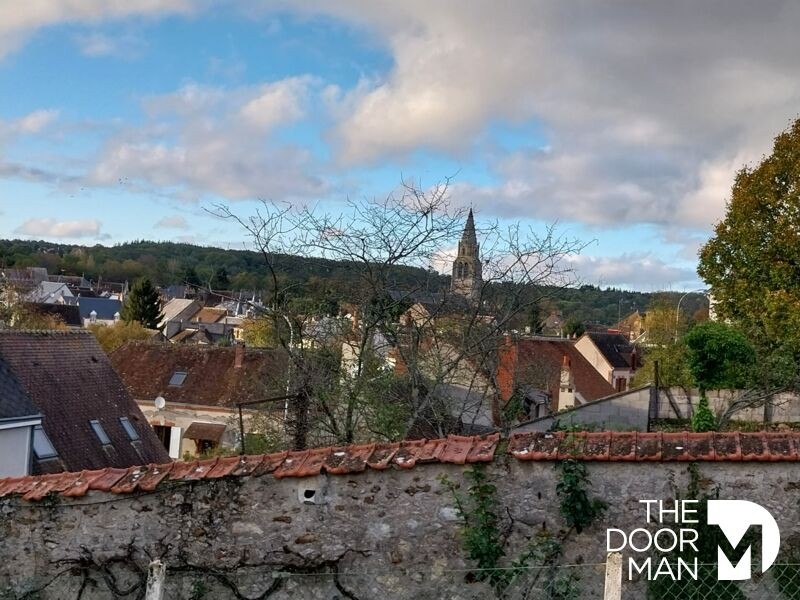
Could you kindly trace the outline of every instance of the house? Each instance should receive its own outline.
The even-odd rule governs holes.
[[[614,393],[614,389],[592,366],[577,349],[574,340],[552,338],[540,336],[513,339],[509,336],[500,350],[496,380],[500,399],[506,404],[516,396],[520,403],[519,409],[521,417],[536,418],[560,410],[587,403]]]
[[[74,298],[74,295],[65,282],[58,282],[42,281],[25,296],[26,301],[34,303],[49,303],[53,304],[66,302],[70,299]]]
[[[646,333],[646,313],[635,310],[616,324],[613,329],[618,331],[632,342],[640,339]]]
[[[242,344],[232,347],[204,346],[142,342],[128,342],[110,354],[112,363],[164,446],[173,458],[181,457],[187,452],[194,455],[220,445],[235,447],[238,443],[238,403],[255,401],[286,394],[288,370],[285,356],[278,350],[246,349]],[[248,420],[255,412],[249,409],[243,412]],[[283,404],[274,407],[283,417]],[[260,410],[270,410],[271,406],[259,406]]]
[[[542,335],[551,336],[564,337],[564,328],[565,322],[562,313],[557,310],[552,310],[546,319],[543,320],[540,324],[539,329]]]
[[[41,414],[25,392],[14,374],[6,363],[0,360],[0,477],[13,477],[31,474],[34,437],[35,431],[41,430]]]
[[[121,319],[122,302],[116,299],[78,296],[72,301],[79,309],[80,317],[84,327],[97,324],[104,325],[112,325]]]
[[[48,331],[29,332],[0,329],[0,362],[17,383],[17,395],[22,392],[41,415],[41,428],[34,426],[33,437],[32,472],[37,474],[111,467],[123,468],[154,462],[167,462],[169,458],[93,335],[82,330]]]
[[[631,343],[627,337],[616,331],[599,332],[591,331],[581,336],[575,344],[577,350],[618,392],[624,391],[629,388],[631,380],[638,366],[636,347]]]
[[[224,307],[205,307],[198,301],[193,299],[175,298],[165,304],[162,310],[163,317],[161,323],[161,328],[166,339],[173,343],[196,344],[210,344],[227,343],[241,338],[242,319],[229,315],[228,309]]]

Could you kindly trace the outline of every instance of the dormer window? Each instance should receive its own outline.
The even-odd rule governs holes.
[[[187,376],[187,372],[177,371],[173,373],[173,374],[169,382],[170,386],[178,387],[182,386]]]
[[[95,434],[99,440],[103,445],[110,445],[111,441],[104,429],[98,420],[90,420],[90,424]]]
[[[135,441],[139,439],[139,435],[133,425],[127,417],[120,417],[119,419],[122,426],[131,441]]]
[[[57,452],[40,424],[33,428],[33,450],[37,459],[43,459],[52,458],[57,456]]]

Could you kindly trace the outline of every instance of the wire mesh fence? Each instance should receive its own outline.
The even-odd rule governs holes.
[[[621,579],[621,588],[607,585],[608,572],[606,563],[511,567],[493,569],[449,568],[445,559],[430,564],[400,565],[387,564],[382,568],[360,569],[357,562],[347,565],[327,565],[312,569],[251,566],[227,568],[165,563],[162,598],[183,598],[195,600],[214,598],[218,600],[268,598],[272,600],[334,598],[421,600],[444,598],[500,600],[800,600],[800,563],[777,563],[764,574],[755,573],[751,579],[737,582],[719,581],[715,564],[699,564],[697,578],[628,581],[626,572]],[[150,600],[145,594],[148,575],[147,565],[80,563],[51,574],[26,580],[14,578],[13,585],[0,585],[0,600],[27,598],[51,599],[76,598],[91,600],[110,598],[136,598]]]
[[[731,600],[800,600],[800,563],[775,563],[764,573],[754,572],[751,578],[743,581],[719,581],[716,564],[700,564],[696,568],[696,577],[682,577],[680,581],[665,577],[659,577],[648,580],[631,581],[623,580],[622,600],[637,600],[644,598],[651,600],[714,600],[718,599]]]

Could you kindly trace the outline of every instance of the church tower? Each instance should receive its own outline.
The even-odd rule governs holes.
[[[458,245],[458,254],[453,264],[451,283],[451,291],[475,301],[479,300],[482,283],[482,271],[472,209],[470,209],[465,227],[460,241]]]

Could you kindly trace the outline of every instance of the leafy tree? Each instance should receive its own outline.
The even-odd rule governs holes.
[[[108,354],[130,340],[147,340],[152,338],[153,333],[144,327],[137,321],[126,322],[121,321],[109,326],[98,324],[91,325],[87,328],[94,334],[103,350]]]
[[[685,337],[685,342],[688,352],[689,369],[701,393],[709,389],[734,389],[746,385],[751,369],[755,363],[755,352],[749,341],[741,332],[726,324],[718,322],[707,322],[693,327]]]
[[[585,331],[585,327],[583,323],[578,319],[573,317],[567,320],[564,325],[564,332],[566,336],[570,337],[574,336],[579,338]]]
[[[187,285],[198,287],[202,285],[202,283],[198,274],[194,267],[189,266],[184,270],[183,277],[183,282]]]
[[[700,400],[691,420],[692,431],[697,432],[703,432],[714,431],[716,428],[716,419],[710,408],[707,396],[702,391]]]
[[[223,266],[215,271],[213,279],[213,284],[216,289],[227,290],[230,286],[230,280],[227,271]]]
[[[637,371],[632,385],[638,386],[655,382],[655,364],[658,363],[660,385],[667,387],[679,386],[690,387],[693,381],[687,360],[687,350],[683,339],[688,323],[677,314],[676,303],[667,298],[663,298],[656,301],[647,312],[647,344],[643,367]]]
[[[791,353],[795,363],[800,356],[800,119],[775,138],[773,152],[754,168],[744,167],[737,174],[725,217],[716,227],[714,235],[701,250],[698,272],[712,288],[715,310],[720,317],[735,323],[752,335],[764,352]]]
[[[135,281],[126,299],[122,312],[122,319],[127,323],[138,322],[144,327],[152,329],[158,328],[163,315],[160,311],[160,300],[159,293],[153,285],[149,278],[143,277]]]

